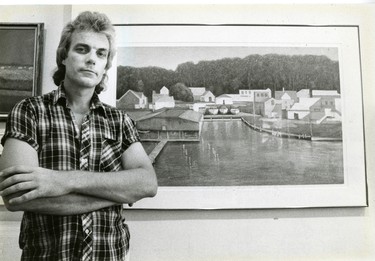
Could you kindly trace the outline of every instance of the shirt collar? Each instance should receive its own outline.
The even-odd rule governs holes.
[[[53,105],[57,105],[58,103],[63,106],[66,107],[67,105],[67,103],[66,94],[62,83],[58,88],[58,89],[53,92],[52,101],[53,99]]]
[[[54,93],[53,98],[53,104],[55,105],[60,102],[64,107],[67,107],[68,106],[67,102],[66,93],[63,84],[63,82]],[[91,98],[90,110],[96,110],[100,111],[107,119],[107,116],[104,104],[101,102],[99,97],[97,93],[94,93],[92,99]]]

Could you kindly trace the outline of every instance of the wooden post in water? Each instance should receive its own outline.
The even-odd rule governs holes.
[[[167,144],[168,140],[164,140],[166,139],[160,141],[149,155],[149,158],[152,164],[153,163],[155,162],[155,160],[162,150],[166,144]]]

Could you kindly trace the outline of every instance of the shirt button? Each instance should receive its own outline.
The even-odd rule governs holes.
[[[88,236],[89,235],[91,231],[89,230],[91,229],[86,229],[85,232]]]

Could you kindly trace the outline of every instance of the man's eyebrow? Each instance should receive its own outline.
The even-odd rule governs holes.
[[[88,44],[84,43],[76,43],[75,46],[81,46],[89,48],[91,48],[93,47]],[[102,47],[104,48],[97,48],[98,51],[109,51],[109,48],[108,48]]]
[[[85,47],[89,47],[89,45],[84,43],[76,43],[74,46],[74,47],[81,46]]]
[[[108,53],[109,49],[107,48],[99,48],[96,50],[101,51],[107,51]]]
[[[73,46],[81,45],[86,46],[90,46],[88,44],[82,43],[77,43]]]

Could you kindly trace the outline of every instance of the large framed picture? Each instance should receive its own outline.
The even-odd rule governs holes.
[[[128,25],[116,25],[118,46],[116,61],[117,107],[126,110],[136,123],[144,146],[154,164],[159,184],[159,191],[155,198],[142,200],[132,208],[151,209],[247,209],[337,207],[367,207],[367,190],[365,160],[359,26],[251,25],[188,25],[168,24]]]
[[[0,120],[4,120],[13,106],[18,102],[24,98],[40,94],[41,70],[41,63],[43,43],[43,23],[18,23],[14,24],[0,23]]]

